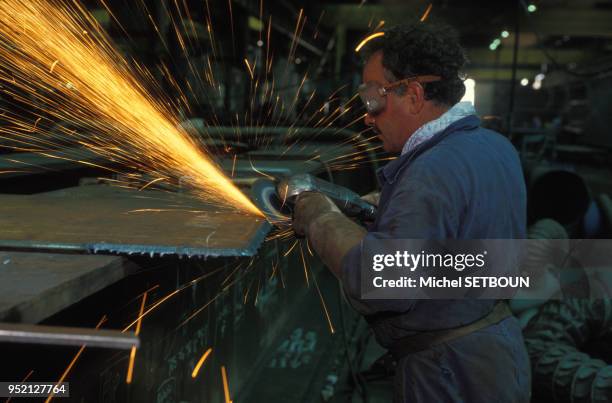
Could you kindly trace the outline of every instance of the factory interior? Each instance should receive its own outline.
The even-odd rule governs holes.
[[[364,64],[357,45],[369,36],[400,23],[445,23],[456,29],[469,61],[463,73],[466,102],[472,102],[483,127],[501,133],[517,149],[527,189],[527,238],[564,240],[612,238],[612,0],[334,0],[301,2],[289,0],[3,0],[0,9],[0,382],[69,382],[70,397],[47,395],[8,397],[7,401],[142,402],[334,402],[377,403],[394,401],[394,370],[378,359],[386,355],[363,317],[352,307],[339,283],[307,241],[292,232],[290,208],[276,193],[277,180],[305,174],[362,195],[379,189],[377,171],[397,157],[383,149],[380,138],[363,122],[366,111],[357,94]],[[531,364],[531,402],[612,402],[612,285],[602,282],[609,298],[573,298],[509,301],[513,315],[519,320]],[[283,214],[271,220],[269,209]]]

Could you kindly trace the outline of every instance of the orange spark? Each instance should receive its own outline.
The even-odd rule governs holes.
[[[133,346],[131,349],[130,354],[128,367],[128,371],[126,377],[126,384],[131,384],[132,380],[133,372],[133,367],[135,359],[136,351],[136,347]]]
[[[56,384],[55,387],[59,388],[59,387],[64,381],[68,375],[68,374],[86,347],[86,345],[82,345],[77,353],[73,358],[69,364]],[[106,315],[103,316],[98,323],[95,328],[99,329],[102,324],[107,320]],[[54,393],[52,391],[45,401],[45,403],[49,403],[54,397]]]
[[[198,374],[200,369],[212,351],[212,348],[208,348],[199,360],[194,368],[193,372],[192,373],[192,378],[196,378]]]
[[[232,403],[232,401],[230,395],[229,387],[228,382],[225,366],[221,366],[221,371],[222,375],[224,392],[225,402],[228,403]]]
[[[254,74],[253,70],[250,65],[247,58],[244,58],[244,62],[246,65],[250,76],[252,81],[254,78]]]
[[[335,329],[331,320],[331,317],[328,310],[326,305],[315,275],[314,275],[311,270],[311,275],[313,279],[315,286],[316,289],[320,299],[328,325],[330,329],[331,334],[335,334]]]
[[[128,369],[126,377],[126,383],[129,384],[132,382],[133,372],[133,368],[135,359],[136,351],[136,347],[132,346],[130,354]],[[141,326],[142,319],[142,315],[144,310],[146,298],[148,293],[145,291],[142,299],[135,331],[135,335],[138,336]]]
[[[297,48],[297,44],[298,44],[302,29],[304,28],[305,18],[302,22],[302,18],[304,14],[304,10],[302,7],[299,12],[295,30],[293,34],[292,40],[289,53],[288,60],[293,60],[293,57]]]
[[[299,242],[299,240],[296,240],[293,244],[283,255],[283,257],[287,257],[293,250],[298,244]]]
[[[231,33],[232,39],[232,46],[234,54],[235,54],[235,42],[234,25],[234,21],[232,4],[232,0],[228,0],[228,6],[230,18]]]
[[[275,180],[276,179],[272,176],[265,173],[261,171],[256,168],[255,167],[250,159],[249,157],[249,159],[250,165],[253,170],[259,174],[264,176],[271,180]]]
[[[430,3],[427,8],[426,10],[420,19],[420,22],[424,22],[428,17],[431,11],[433,4],[434,3]]]
[[[128,161],[130,166],[150,173],[155,177],[190,177],[193,181],[193,192],[199,199],[249,214],[263,216],[259,209],[241,192],[180,125],[180,109],[189,110],[183,101],[166,99],[153,81],[153,76],[143,67],[129,61],[113,47],[108,36],[83,5],[78,2],[34,0],[26,2],[18,0],[0,1],[0,65],[3,71],[11,71],[10,77],[0,73],[0,82],[11,83],[30,98],[23,98],[31,108],[64,124],[56,134],[39,129],[40,133],[52,138],[66,137],[81,141],[94,152],[104,155],[110,161]],[[1,108],[7,115],[1,120],[9,122],[0,126],[0,137],[23,140],[23,132],[19,127],[22,119],[8,108]],[[68,130],[69,125],[79,127],[84,130]]]
[[[53,71],[55,67],[59,61],[60,60],[55,60],[57,61],[54,61],[50,68],[50,73],[53,73]]]
[[[132,322],[123,329],[122,328],[122,332],[126,332],[135,325],[143,318],[148,315],[152,312],[162,304],[170,299],[182,291],[187,289],[195,285],[201,281],[217,273],[223,269],[223,267],[216,269],[211,271],[193,280],[168,294],[152,305],[148,309],[142,313]],[[151,289],[147,291],[148,293]],[[157,288],[153,287],[152,289]]]
[[[307,249],[309,253],[311,256],[315,256],[311,249],[307,238],[306,239],[306,243]]]
[[[223,294],[222,293],[218,293],[218,294],[204,305],[198,309],[194,312],[182,322],[179,324],[177,328],[179,328],[183,326],[205,309],[211,304],[215,301],[216,301],[219,296]]]
[[[301,259],[303,264],[304,272],[307,288],[311,287],[310,286],[308,272],[307,265],[304,254],[301,242],[300,245],[300,249]]]
[[[386,34],[383,32],[378,32],[368,36],[361,41],[355,49],[355,52],[359,52],[369,41],[375,38],[384,36]]]
[[[140,321],[143,317],[147,315],[164,302],[180,292],[183,288],[179,288],[179,289],[173,291],[158,301],[150,307],[131,323],[125,327],[121,332],[125,332]]]
[[[143,186],[138,189],[141,191],[145,189],[151,185],[167,179],[168,178],[157,178],[147,183]]]
[[[30,370],[28,374],[21,380],[21,383],[27,382],[26,381],[34,372],[34,370]],[[12,399],[12,397],[9,397],[5,402],[5,403],[9,403]]]

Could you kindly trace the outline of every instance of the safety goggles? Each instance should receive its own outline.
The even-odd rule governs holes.
[[[416,76],[403,79],[387,85],[383,85],[377,82],[372,81],[367,83],[361,84],[358,89],[359,95],[366,108],[368,114],[374,116],[382,112],[386,106],[386,95],[392,90],[415,81],[422,84],[441,80],[441,76],[426,75],[422,76]]]

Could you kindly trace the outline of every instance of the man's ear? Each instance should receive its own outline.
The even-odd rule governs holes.
[[[421,84],[415,81],[406,84],[406,94],[405,94],[409,109],[410,113],[415,114],[419,114],[422,110],[425,104],[425,95],[424,90]]]

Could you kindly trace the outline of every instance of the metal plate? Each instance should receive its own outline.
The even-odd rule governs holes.
[[[220,211],[217,207],[205,204],[189,195],[156,191],[141,191],[127,190],[106,186],[82,186],[36,195],[0,195],[0,247],[51,250],[72,250],[96,252],[134,253],[155,255],[176,254],[182,256],[253,256],[272,226],[265,219],[228,211]]]
[[[116,256],[107,256],[14,252],[0,252],[0,321],[35,323],[47,318],[125,277],[128,271],[128,266],[124,258]]]

